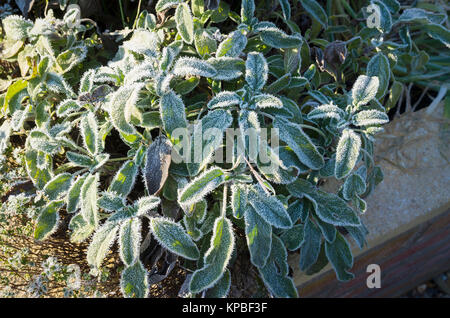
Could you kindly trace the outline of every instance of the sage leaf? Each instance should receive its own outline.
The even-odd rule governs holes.
[[[361,147],[361,140],[358,134],[356,134],[353,130],[349,129],[344,129],[338,143],[336,153],[335,176],[336,178],[341,179],[349,175],[355,166],[358,159]]]
[[[165,218],[159,217],[155,218],[152,218],[150,222],[150,227],[151,231],[154,236],[162,246],[166,248],[173,253],[181,256],[187,259],[194,260],[198,259],[200,255],[198,248],[189,236],[179,224]]]

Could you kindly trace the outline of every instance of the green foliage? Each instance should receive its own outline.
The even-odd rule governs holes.
[[[268,292],[274,297],[296,297],[297,293],[287,263],[287,253],[300,250],[300,269],[308,274],[318,272],[330,261],[340,281],[352,279],[353,258],[347,240],[337,229],[343,226],[360,247],[364,247],[367,231],[359,218],[367,209],[364,199],[384,177],[372,159],[375,136],[389,120],[387,111],[395,107],[412,84],[432,90],[449,80],[447,12],[434,5],[412,6],[395,1],[372,1],[380,22],[371,28],[367,8],[345,1],[329,1],[325,9],[321,1],[276,1],[272,11],[259,1],[245,0],[239,5],[221,0],[218,8],[205,7],[203,1],[159,0],[151,9],[133,14],[136,18],[133,28],[102,34],[87,18],[77,21],[78,9],[58,14],[48,9],[46,17],[30,21],[13,14],[4,18],[1,59],[18,66],[19,75],[0,81],[0,156],[8,156],[11,145],[21,148],[23,169],[35,187],[35,238],[42,241],[55,233],[61,223],[68,224],[71,242],[88,242],[87,261],[94,269],[99,270],[117,238],[119,257],[123,264],[120,286],[124,297],[148,297],[150,283],[166,277],[177,261],[189,272],[188,290],[194,296],[226,297],[233,283],[235,246],[248,246],[251,265],[255,266]],[[148,253],[149,239],[166,256],[166,276],[156,270],[159,258]],[[326,178],[336,178],[343,185],[336,195],[320,188]],[[253,137],[242,133],[230,142],[226,133],[230,128],[256,132]],[[231,152],[231,160],[218,160],[229,143],[236,146]],[[199,150],[201,160],[187,162],[174,160],[187,154],[194,158]],[[118,49],[114,55],[108,48],[108,37]],[[250,146],[255,137],[257,155]],[[270,165],[263,161],[260,155],[267,157]],[[273,140],[263,138],[266,131]]]

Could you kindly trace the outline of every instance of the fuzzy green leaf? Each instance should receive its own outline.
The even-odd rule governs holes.
[[[276,197],[265,193],[259,188],[250,188],[248,195],[248,200],[251,205],[260,216],[268,223],[278,228],[284,229],[292,227],[292,222],[284,206],[280,200]]]
[[[99,175],[98,173],[94,175],[89,175],[84,182],[81,188],[81,213],[86,221],[91,225],[96,226],[98,225],[99,216],[98,215],[98,208],[97,204],[98,196],[98,189]]]
[[[347,272],[353,265],[353,257],[350,248],[349,244],[341,234],[337,233],[336,239],[333,243],[325,242],[325,249],[326,255],[333,267],[336,273],[338,280],[343,282],[348,281],[354,278],[354,274]]]
[[[239,105],[240,104],[242,100],[240,96],[237,93],[229,91],[221,91],[221,92],[212,98],[208,103],[208,108],[212,109],[217,108],[228,108],[235,105]]]
[[[59,219],[59,214],[58,212],[65,202],[61,200],[59,201],[53,201],[47,204],[40,212],[35,229],[34,234],[34,238],[38,240],[43,240],[49,236],[56,231],[58,225]]]
[[[236,30],[228,35],[219,45],[216,53],[216,57],[238,57],[242,52],[245,48],[247,44],[247,38],[240,30]]]
[[[352,117],[353,124],[357,126],[367,126],[385,124],[389,122],[389,118],[387,114],[383,112],[376,110],[365,110],[357,113]]]
[[[136,261],[133,265],[126,267],[121,274],[120,284],[122,293],[124,297],[131,298],[145,298],[148,296],[149,292],[148,274],[142,263],[140,261]]]
[[[224,274],[227,265],[231,257],[231,254],[234,248],[234,236],[231,222],[227,219],[223,217],[218,217],[215,222],[213,229],[213,234],[211,240],[210,247],[206,252],[204,258],[204,266],[194,272],[190,282],[189,290],[193,293],[198,293],[213,286],[221,279]]]
[[[312,184],[305,180],[301,179],[297,179],[296,181],[286,186],[288,190],[293,196],[300,198],[306,196],[312,203],[318,217],[324,222],[338,226],[360,226],[360,221],[356,213],[347,205],[345,201],[338,196],[334,194],[319,190],[312,186]]]
[[[186,120],[185,106],[181,98],[172,91],[162,96],[160,100],[160,107],[161,117],[163,125],[164,130],[170,135],[175,129],[180,128],[186,128],[187,125]]]
[[[61,194],[65,192],[70,188],[72,180],[72,174],[68,173],[62,173],[57,175],[48,182],[43,189],[45,193],[51,201],[52,201],[58,198]]]
[[[292,35],[288,35],[283,31],[275,27],[269,27],[263,28],[260,32],[260,36],[262,41],[266,44],[272,47],[280,49],[283,48],[298,48],[302,45],[303,41],[302,37],[298,34]]]
[[[310,138],[304,133],[300,126],[294,123],[285,120],[281,118],[277,118],[273,123],[274,127],[279,129],[280,139],[284,141],[295,153],[300,161],[307,166],[312,169],[317,170],[324,166],[324,159],[318,151],[316,147],[312,142]]]
[[[66,209],[68,213],[74,213],[79,207],[81,202],[80,199],[81,189],[83,185],[86,178],[85,176],[78,176],[75,180],[71,185],[67,194],[66,203]]]
[[[280,238],[274,235],[273,234],[271,252],[266,265],[262,268],[258,268],[264,283],[274,297],[291,298],[298,298],[297,290],[291,277],[288,277],[288,273],[289,269],[287,261],[287,252]]]
[[[99,269],[103,261],[109,251],[117,236],[118,231],[120,226],[116,223],[112,222],[108,222],[103,225],[96,231],[88,248],[87,253],[87,260],[89,264],[94,266]]]
[[[115,176],[112,181],[108,191],[116,193],[125,197],[130,193],[134,185],[138,171],[138,167],[134,161],[129,160],[124,163]]]
[[[175,64],[173,69],[173,73],[178,76],[195,76],[210,77],[214,77],[217,73],[213,66],[206,62],[197,58],[191,57],[182,57],[177,60]]]
[[[159,217],[157,218],[152,218],[150,222],[150,228],[152,233],[159,243],[170,251],[187,259],[194,260],[199,259],[200,253],[196,245],[185,231],[180,224],[174,222],[165,218]]]
[[[126,265],[130,265],[136,261],[139,257],[139,252],[141,237],[141,220],[138,218],[132,218],[125,221],[121,224],[119,234],[119,250],[121,259]]]
[[[272,243],[272,226],[263,219],[251,205],[247,205],[245,209],[245,230],[247,245],[249,249],[251,262],[258,267],[264,267],[270,254],[270,251]]]
[[[317,1],[313,0],[300,0],[300,2],[304,9],[316,20],[321,24],[324,29],[327,29],[328,21],[328,17],[326,13],[323,8],[319,5]]]
[[[353,130],[349,129],[345,129],[342,133],[338,143],[336,153],[335,176],[336,178],[341,179],[349,175],[355,166],[358,159],[361,147],[361,140],[358,134],[356,134]]]
[[[175,19],[178,32],[183,40],[185,42],[189,44],[193,43],[194,35],[194,27],[192,15],[188,5],[186,3],[182,3],[176,8],[175,15]]]
[[[378,91],[379,83],[378,77],[374,76],[375,77],[371,77],[364,75],[359,76],[354,84],[351,92],[353,105],[357,107],[365,105],[373,99],[374,99]]]
[[[252,52],[247,55],[245,78],[246,81],[252,90],[258,91],[262,89],[266,83],[268,76],[268,65],[265,58],[261,53]]]
[[[215,189],[222,184],[225,180],[225,174],[223,170],[216,167],[212,167],[207,171],[203,173],[186,185],[180,192],[178,197],[178,201],[180,205],[185,206],[189,206],[201,200],[209,193]]]
[[[371,58],[367,66],[367,76],[373,77],[375,76],[379,79],[379,84],[378,91],[376,95],[377,98],[380,99],[385,95],[389,85],[390,75],[390,67],[388,58],[384,54],[380,52]]]

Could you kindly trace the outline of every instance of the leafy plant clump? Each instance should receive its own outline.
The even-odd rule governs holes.
[[[269,1],[276,8],[267,15],[264,2],[244,0],[237,12],[222,0],[217,8],[204,7],[202,0],[179,1],[159,0],[155,6],[155,15],[145,10],[138,15],[133,28],[122,31],[114,40],[120,45],[114,56],[103,64],[99,31],[90,19],[80,19],[79,7],[69,6],[61,20],[51,12],[33,22],[11,14],[1,21],[4,34],[2,59],[19,65],[21,77],[3,79],[4,93],[0,95],[0,150],[6,159],[11,143],[23,148],[22,162],[35,189],[29,195],[34,196],[34,239],[44,240],[67,225],[72,243],[88,241],[87,261],[94,270],[99,270],[109,251],[117,246],[123,267],[120,284],[124,297],[148,297],[150,285],[165,279],[177,263],[187,271],[183,296],[225,297],[229,293],[239,241],[247,245],[251,261],[270,294],[276,297],[298,297],[287,260],[288,253],[300,252],[299,268],[308,274],[317,272],[330,262],[341,282],[352,279],[353,258],[346,233],[363,249],[367,231],[359,216],[366,211],[365,199],[384,178],[381,169],[373,163],[373,144],[375,136],[389,120],[386,110],[396,106],[405,84],[448,75],[448,69],[436,69],[443,60],[427,54],[428,45],[433,54],[450,45],[446,13],[399,5],[398,1],[375,0],[352,7],[344,1]],[[235,141],[231,160],[219,160],[228,144],[227,131],[238,128],[242,132],[253,130],[254,136],[239,135]],[[329,178],[339,179],[341,187],[336,194],[323,191],[320,186]],[[376,7],[373,25],[369,24],[368,4]],[[198,148],[201,154],[198,161],[174,160],[187,155],[197,158]],[[256,140],[259,157],[253,154],[249,145]],[[339,14],[352,20],[352,26],[345,26]],[[268,130],[271,138],[264,138],[263,133]]]

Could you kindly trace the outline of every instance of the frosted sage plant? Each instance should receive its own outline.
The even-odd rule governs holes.
[[[349,243],[351,237],[362,249],[367,231],[359,216],[366,211],[365,198],[384,177],[372,158],[374,137],[389,120],[384,104],[395,105],[407,76],[403,72],[405,54],[415,60],[416,48],[408,30],[424,23],[424,32],[448,47],[450,34],[443,24],[447,16],[415,8],[401,9],[397,1],[371,1],[381,7],[381,23],[377,29],[359,25],[350,39],[341,38],[324,8],[315,0],[296,1],[302,6],[291,7],[289,1],[279,1],[280,11],[267,16],[275,22],[259,20],[254,0],[243,0],[238,14],[221,0],[218,11],[205,10],[202,0],[182,1],[160,0],[155,5],[156,15],[143,10],[137,18],[135,28],[122,33],[116,55],[106,63],[88,64],[89,52],[100,45],[95,33],[86,38],[87,23],[72,23],[71,18],[81,16],[72,6],[60,20],[50,14],[33,22],[14,15],[1,20],[9,47],[4,58],[21,63],[22,78],[12,81],[5,93],[0,96],[1,106],[0,150],[4,152],[12,135],[23,133],[26,137],[23,162],[39,196],[36,201],[35,240],[46,240],[67,221],[71,242],[89,242],[86,261],[95,269],[99,269],[116,241],[123,268],[120,284],[124,297],[148,297],[150,285],[165,279],[176,264],[187,270],[185,296],[225,297],[231,288],[238,239],[248,246],[251,263],[257,270],[268,292],[275,297],[297,297],[297,292],[287,262],[288,252],[300,252],[300,269],[308,274],[317,272],[330,262],[340,281],[352,280],[353,259]],[[269,166],[248,152],[249,139],[245,135],[232,143],[243,145],[244,151],[234,156],[231,162],[218,163],[212,159],[225,145],[225,133],[228,128],[255,131],[254,138],[270,162]],[[188,162],[172,161],[185,141],[192,141],[182,151],[193,153],[201,148],[201,159]],[[293,12],[302,12],[313,22],[305,33],[293,20]],[[320,186],[328,177],[339,180],[341,187],[336,194],[323,191]],[[261,136],[260,131],[270,129],[280,137],[278,146]],[[219,138],[209,138],[204,132],[209,129],[219,130]],[[400,38],[389,38],[392,28],[400,29]],[[423,59],[414,65],[421,73],[427,62]],[[327,39],[317,37],[326,30]]]

